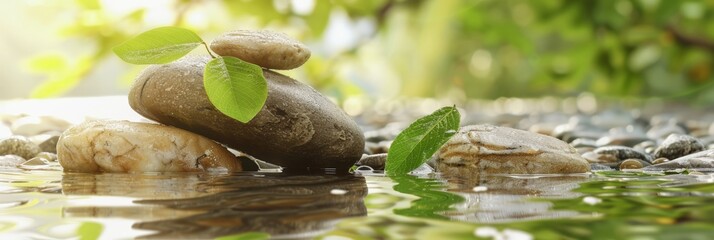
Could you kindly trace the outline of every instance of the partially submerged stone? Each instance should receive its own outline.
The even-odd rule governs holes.
[[[710,170],[714,169],[714,148],[709,150],[702,151],[691,154],[669,161],[664,162],[659,164],[653,165],[643,168],[645,170],[656,171],[661,170],[690,169],[705,169]]]
[[[240,166],[234,155],[222,146],[202,136],[180,129],[168,126],[148,123],[139,123],[124,121],[90,121],[73,127],[64,132],[59,140],[57,148],[59,161],[65,172],[180,172],[203,171],[241,171]]]
[[[224,56],[232,56],[268,69],[276,69],[285,70],[299,67],[307,61],[311,54],[310,50],[306,46],[300,42],[291,38],[283,33],[264,30],[238,30],[227,32],[213,40],[210,45],[211,49],[218,54]]]
[[[189,57],[170,64],[152,66],[146,69],[136,80],[129,93],[129,102],[132,108],[145,117],[162,123],[195,132],[259,159],[285,167],[287,171],[326,168],[337,168],[345,172],[361,157],[364,147],[364,137],[360,128],[348,115],[333,103],[309,86],[270,70],[263,70],[268,86],[268,96],[264,107],[249,123],[242,123],[219,112],[208,99],[203,86],[203,70],[206,63],[210,58]]]
[[[0,155],[16,155],[26,159],[32,158],[36,155],[42,151],[39,146],[28,139],[22,136],[12,136],[7,138],[0,140]]]
[[[546,174],[569,173],[584,173],[590,170],[588,162],[580,156],[574,148],[564,142],[552,137],[526,131],[504,127],[488,125],[474,125],[461,128],[439,151],[437,161],[439,171],[449,174],[457,174],[461,176],[479,174]]]

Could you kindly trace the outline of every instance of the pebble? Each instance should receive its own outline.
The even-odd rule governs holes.
[[[640,169],[644,167],[644,164],[638,159],[626,159],[620,163],[619,168],[620,170],[625,169]]]
[[[650,166],[644,168],[644,170],[656,171],[657,170],[663,170],[688,169],[707,169],[711,170],[714,166],[714,150],[706,150],[684,156],[673,160],[658,164]]]
[[[169,64],[150,66],[137,78],[129,93],[129,102],[131,107],[140,114],[152,120],[200,134],[261,160],[284,167],[287,171],[306,171],[333,168],[346,173],[353,164],[359,160],[364,151],[364,137],[360,128],[351,117],[333,103],[310,86],[270,70],[264,70],[269,92],[264,108],[249,123],[242,123],[219,112],[207,98],[203,85],[203,69],[210,57],[188,57]]]
[[[235,156],[224,147],[202,136],[180,129],[163,125],[148,123],[140,123],[125,121],[89,121],[71,128],[64,132],[59,140],[57,149],[59,162],[66,172],[181,172],[212,171],[216,169],[224,169],[229,172],[240,171],[241,167]]]
[[[540,173],[544,174],[551,173],[582,173],[591,170],[588,162],[579,155],[575,149],[566,143],[555,138],[527,131],[490,125],[472,125],[463,127],[438,151],[437,165],[438,169],[448,175],[465,176],[471,176],[483,174],[529,174]]]
[[[60,136],[58,135],[55,135],[51,136],[39,144],[39,146],[43,152],[55,153],[57,152],[56,147]]]
[[[652,165],[654,165],[667,162],[670,160],[666,158],[658,158],[652,161]]]
[[[618,163],[627,159],[638,159],[643,160],[647,162],[651,162],[652,160],[650,156],[644,153],[638,151],[632,148],[624,146],[606,146],[595,149],[592,153],[583,154],[583,157],[590,162],[597,163]]]
[[[48,132],[59,132],[63,131],[68,128],[71,124],[64,120],[53,117],[47,116],[25,116],[14,121],[11,126],[11,130],[15,135],[32,136]]]
[[[643,134],[627,133],[620,133],[622,134],[617,134],[605,136],[600,138],[596,141],[597,146],[603,146],[616,145],[632,147],[640,143],[650,140],[647,136]]]
[[[16,155],[26,159],[32,158],[36,155],[41,151],[40,147],[35,144],[26,138],[22,136],[11,136],[11,137],[0,140],[0,155]]]
[[[368,166],[375,170],[384,170],[387,157],[387,153],[381,153],[379,154],[365,155],[354,165],[361,166]]]
[[[680,157],[704,150],[705,146],[697,139],[691,136],[687,135],[672,134],[667,137],[654,152],[654,158],[660,158],[675,159]]]
[[[27,160],[17,155],[2,155],[4,156],[0,156],[0,167],[15,167],[23,163],[23,162]]]
[[[268,69],[275,69],[286,70],[296,68],[305,63],[311,55],[310,50],[303,43],[291,38],[283,33],[266,30],[237,30],[222,34],[213,40],[210,45],[211,50],[222,56],[232,56]]]

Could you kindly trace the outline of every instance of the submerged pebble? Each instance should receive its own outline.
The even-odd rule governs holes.
[[[438,152],[437,165],[439,170],[448,174],[471,176],[481,174],[522,174],[545,173],[580,173],[589,171],[589,164],[579,155],[575,149],[566,143],[555,138],[531,132],[511,128],[488,125],[474,125],[462,127]]]

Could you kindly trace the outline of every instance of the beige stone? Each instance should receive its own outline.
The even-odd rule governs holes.
[[[180,172],[203,171],[239,171],[242,170],[234,155],[222,146],[202,136],[180,129],[163,125],[148,123],[139,123],[124,121],[90,121],[73,127],[64,132],[60,138],[57,146],[59,162],[66,172]]]
[[[302,43],[282,33],[265,30],[238,30],[225,33],[212,41],[209,47],[216,53],[223,56],[232,56],[268,69],[277,69],[284,70],[296,68],[305,63],[309,58],[311,54],[310,50]]]
[[[488,125],[474,125],[461,128],[438,152],[437,165],[439,170],[447,174],[467,175],[480,174],[549,174],[584,173],[590,170],[588,162],[580,156],[574,148],[562,141],[552,137],[531,132],[511,128]]]

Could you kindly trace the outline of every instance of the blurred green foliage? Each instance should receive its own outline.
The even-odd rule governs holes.
[[[714,2],[689,0],[559,0],[537,1],[513,0],[313,0],[301,1],[279,0],[225,0],[220,2],[196,0],[175,0],[170,11],[174,20],[172,24],[210,35],[245,26],[286,30],[312,47],[315,53],[305,66],[287,74],[308,82],[325,93],[340,99],[352,96],[388,97],[407,96],[449,97],[454,99],[512,97],[530,97],[544,95],[571,96],[587,91],[600,96],[683,98],[714,103],[714,78],[712,74],[714,46]],[[32,62],[35,70],[48,76],[44,85],[39,86],[32,95],[36,97],[56,96],[72,88],[101,62],[111,57],[109,49],[130,37],[155,26],[146,18],[153,10],[140,6],[118,18],[111,16],[101,0],[78,0],[69,5],[76,10],[76,21],[59,32],[62,36],[93,42],[93,52],[76,60],[54,55],[40,56]],[[337,42],[348,42],[335,50],[325,49],[325,40],[346,32],[330,31],[331,26],[339,16],[347,16],[350,24],[332,27],[349,33],[358,31],[358,24],[369,25],[367,33],[350,39],[338,38]],[[221,15],[202,9],[208,4],[218,4],[230,19],[226,21],[213,21]],[[206,18],[208,24],[194,25],[188,15],[195,9]],[[138,71],[127,67],[128,79]],[[295,5],[309,6],[306,12]]]

